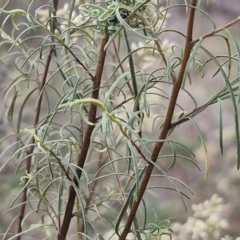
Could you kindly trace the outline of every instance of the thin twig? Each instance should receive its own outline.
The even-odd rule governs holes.
[[[18,217],[19,219],[19,215],[15,216],[9,225],[3,236],[2,240],[5,240],[12,226],[15,222],[17,219]]]
[[[117,50],[115,41],[113,39],[113,44],[115,55],[117,58],[119,65],[121,61]],[[125,82],[126,80],[127,85],[132,96],[134,96],[134,93],[132,88],[126,76],[125,78]],[[123,74],[124,73],[125,73],[124,69],[122,65],[121,63],[120,68]]]
[[[158,40],[156,40],[155,43],[157,47],[158,51],[161,56],[166,67],[167,67],[168,63],[167,65],[167,62],[166,58],[163,52],[160,44]],[[176,81],[176,77],[173,71],[172,70],[171,68],[171,74],[172,82],[175,83]]]
[[[70,187],[69,190],[69,194],[61,227],[60,231],[59,231],[57,239],[60,240],[65,240],[69,227],[71,221],[76,194],[75,190],[73,186],[78,186],[78,179],[80,179],[82,174],[82,170],[84,166],[88,152],[90,144],[91,135],[94,128],[94,126],[92,125],[88,125],[85,135],[84,140],[81,147],[81,151],[78,158],[77,166],[76,170],[76,174],[73,179],[73,183]],[[104,51],[105,45],[106,45],[108,41],[109,35],[106,35],[102,40],[99,57],[93,83],[92,98],[97,99],[98,99],[99,95],[99,90],[102,77],[103,68],[105,63],[106,51]],[[96,115],[97,109],[96,105],[92,104],[90,106],[88,120],[90,122],[95,122],[96,120]]]
[[[44,88],[47,77],[50,64],[52,57],[52,55],[55,49],[55,45],[51,45],[49,49],[49,53],[48,54],[44,71],[43,75],[39,89],[39,93],[41,93],[43,88]],[[24,218],[27,199],[27,192],[28,188],[26,187],[25,187],[22,194],[22,198],[21,202],[23,203],[21,206],[19,216],[18,228],[17,233],[23,232],[22,231],[22,222],[23,218]],[[28,174],[31,170],[31,164],[33,153],[35,141],[34,137],[32,137],[31,140],[31,146],[27,151],[28,156],[26,160],[26,171]],[[41,109],[42,101],[43,94],[41,94],[37,103],[35,117],[34,122],[34,126],[36,127],[39,121]],[[53,15],[56,16],[56,12],[58,7],[58,0],[53,0],[53,7],[54,11]],[[56,26],[56,18],[53,18],[52,25],[53,33]],[[29,179],[25,178],[24,186],[25,185],[26,185]],[[21,240],[21,235],[17,236],[17,240]]]
[[[124,105],[126,103],[132,100],[134,98],[132,97],[131,97],[127,99],[117,105],[113,108],[113,110],[117,109]],[[98,121],[103,117],[101,116],[100,116],[96,118],[96,121]]]
[[[88,210],[91,208],[90,204],[93,198],[94,192],[95,189],[98,184],[98,180],[96,180],[92,183],[94,184],[92,185],[90,190],[89,188],[90,193],[89,194],[87,198],[86,196],[85,203],[86,203],[85,206],[85,211],[87,215]],[[97,170],[98,170],[104,165],[105,161],[105,160],[106,159],[102,160],[102,152],[99,157],[98,165]],[[81,233],[82,232],[84,231],[84,223],[82,220],[81,223],[79,227]],[[98,171],[98,174],[95,176],[97,177],[99,173]],[[91,205],[94,206],[94,205],[95,204]]]
[[[217,29],[216,29],[213,31],[199,38],[192,41],[191,42],[192,46],[193,45],[202,39],[204,39],[213,35],[221,31],[222,31],[227,28],[235,24],[240,21],[240,16],[238,17],[232,21],[221,27]]]
[[[70,53],[75,59],[79,65],[81,65],[84,70],[88,73],[92,80],[93,82],[94,80],[94,76],[92,74],[86,67],[77,57],[71,49],[67,47],[67,49]]]
[[[206,105],[202,105],[202,106],[196,108],[189,113],[185,115],[181,118],[172,123],[171,124],[171,129],[185,122],[190,120],[191,116],[196,113],[204,107]]]
[[[194,8],[196,5],[197,0],[191,0],[191,7],[189,11],[187,30],[186,40],[183,59],[179,73],[175,83],[174,83],[170,100],[166,116],[162,130],[160,134],[159,139],[160,140],[166,139],[168,133],[171,128],[171,121],[174,111],[177,99],[182,83],[185,70],[191,51],[192,47],[191,43],[192,39],[193,26],[194,20],[195,10]],[[118,240],[125,240],[128,234],[139,205],[142,199],[144,193],[147,187],[154,165],[149,164],[144,175],[140,186],[138,198],[133,203],[129,216],[121,234]],[[155,163],[164,143],[162,140],[156,143],[152,152],[151,159]]]

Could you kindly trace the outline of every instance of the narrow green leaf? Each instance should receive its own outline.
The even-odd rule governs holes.
[[[138,164],[138,160],[134,151],[131,141],[128,140],[127,143],[128,147],[130,151],[130,157],[132,160],[131,162],[133,163],[133,167],[135,179],[136,191],[136,196],[138,196],[139,192],[140,181],[139,177]]]
[[[177,153],[176,155],[176,150],[174,146],[170,141],[169,144],[172,150],[173,154],[173,161],[169,167],[167,168],[171,169],[175,164],[176,160]]]
[[[117,218],[117,221],[115,227],[115,232],[116,232],[118,236],[120,236],[119,231],[120,225],[122,220],[124,216],[125,213],[126,215],[126,212],[132,200],[133,196],[135,192],[136,186],[136,182],[131,189],[129,193],[128,197],[121,210]],[[139,179],[141,179],[143,175],[144,171],[145,173],[145,167],[144,170],[143,168],[139,174]]]
[[[222,101],[219,97],[218,99],[219,111],[219,144],[222,156],[223,154],[223,117],[222,110],[223,112],[222,107]]]
[[[12,99],[12,100],[8,109],[7,117],[8,121],[12,124],[10,125],[13,125],[13,118],[15,103],[17,99],[18,95],[18,91],[15,91],[13,96]]]
[[[206,54],[210,56],[213,61],[220,69],[225,82],[225,84],[229,93],[230,94],[233,107],[234,113],[235,134],[236,139],[237,153],[237,167],[239,170],[240,166],[240,142],[239,127],[239,123],[237,106],[235,98],[231,85],[227,76],[219,63],[216,59],[208,50],[203,47],[201,47]]]
[[[23,111],[28,100],[31,96],[38,88],[34,88],[33,90],[28,93],[21,105],[18,116],[17,125],[17,133],[20,133],[20,130],[22,121],[22,117]]]
[[[205,142],[203,138],[200,130],[198,126],[193,119],[189,118],[189,119],[193,124],[197,130],[199,137],[201,141],[202,145],[204,149],[205,161],[205,180],[207,180],[209,171],[209,160],[208,156],[207,149]]]

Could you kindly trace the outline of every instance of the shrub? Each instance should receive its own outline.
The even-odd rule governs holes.
[[[157,213],[158,206],[151,206],[152,202],[158,203],[166,190],[175,192],[183,204],[187,208],[186,200],[192,192],[188,186],[175,175],[179,160],[184,167],[189,162],[198,168],[191,146],[193,140],[187,141],[184,125],[193,126],[200,139],[205,160],[205,178],[207,179],[209,168],[207,146],[194,117],[201,114],[212,105],[218,105],[219,113],[219,140],[220,152],[223,153],[223,105],[226,99],[231,103],[237,150],[236,158],[240,159],[239,125],[238,121],[239,85],[239,47],[235,38],[227,28],[240,21],[240,17],[217,29],[209,15],[202,9],[201,1],[193,0],[172,6],[169,1],[129,0],[119,1],[107,0],[102,2],[73,0],[66,2],[61,8],[57,0],[52,1],[37,8],[36,1],[31,0],[28,7],[16,9],[11,5],[8,11],[9,0],[1,9],[1,13],[4,18],[1,28],[2,40],[1,44],[2,52],[8,50],[1,60],[5,69],[9,69],[8,84],[4,91],[7,120],[13,132],[1,141],[2,176],[8,165],[14,166],[17,174],[15,188],[20,181],[21,187],[16,194],[12,192],[6,199],[12,198],[8,212],[12,213],[12,220],[5,232],[2,239],[19,239],[23,236],[34,235],[42,239],[109,239],[117,236],[121,240],[128,238],[142,239],[165,238],[171,239],[172,231],[170,213],[166,218]],[[197,91],[192,89],[198,76],[204,77],[208,65],[214,70],[213,77],[223,78],[224,82],[208,99],[204,97],[204,102],[200,104],[197,99],[200,94],[204,94],[212,84],[207,83]],[[165,24],[173,8],[185,8],[186,12],[181,16],[187,20],[185,32],[167,28]],[[206,17],[214,28],[200,37],[194,36],[196,12],[198,15],[197,22]],[[224,42],[225,53],[211,52],[212,45],[219,39]],[[168,33],[182,37],[176,41],[170,40],[166,37]],[[200,237],[207,236],[203,230],[199,236],[187,229],[185,233]],[[186,99],[191,101],[192,109],[184,104]],[[210,47],[204,46],[207,39],[212,43]],[[172,21],[178,21],[177,17],[172,16]]]

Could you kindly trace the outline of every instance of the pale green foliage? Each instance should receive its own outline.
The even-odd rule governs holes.
[[[139,211],[130,227],[129,239],[185,239],[189,236],[193,239],[218,239],[224,235],[223,231],[229,227],[226,219],[220,218],[224,208],[223,199],[215,195],[201,204],[192,206],[194,213],[184,224],[173,223],[172,213],[167,217],[157,213],[162,206],[151,206],[153,200],[163,197],[162,190],[167,190],[175,193],[174,197],[183,202],[183,208],[187,208],[185,201],[193,191],[181,180],[175,177],[174,170],[180,160],[183,165],[189,162],[198,168],[194,153],[189,147],[183,131],[180,135],[184,138],[174,136],[175,129],[186,121],[193,126],[201,144],[201,151],[205,160],[205,173],[207,177],[209,160],[207,146],[199,128],[193,118],[212,105],[217,103],[219,107],[219,146],[223,154],[223,101],[230,98],[233,110],[237,156],[240,155],[238,118],[239,88],[239,76],[231,72],[232,67],[238,65],[240,52],[237,42],[229,31],[227,37],[223,36],[217,37],[225,40],[226,53],[215,56],[203,43],[208,36],[193,40],[191,52],[186,60],[184,54],[188,49],[163,35],[170,30],[166,26],[166,22],[169,17],[174,17],[169,12],[173,7],[169,1],[130,0],[101,2],[73,0],[67,2],[55,12],[52,4],[41,5],[38,9],[33,9],[33,0],[27,9],[15,9],[7,10],[3,7],[0,11],[6,17],[0,29],[2,40],[0,47],[8,51],[0,60],[11,69],[11,81],[4,91],[5,97],[6,117],[12,129],[15,139],[6,137],[1,143],[1,172],[11,163],[17,174],[17,183],[21,188],[11,200],[9,212],[13,218],[16,211],[22,208],[21,195],[26,196],[26,207],[21,224],[22,229],[17,232],[9,227],[3,237],[13,239],[19,235],[32,234],[42,239],[53,239],[60,233],[67,211],[72,191],[77,194],[73,199],[74,208],[70,212],[70,226],[68,239],[117,239],[122,233],[134,204],[138,199],[148,167],[153,165],[156,172],[150,172],[150,181],[147,185],[147,191],[140,204]],[[195,99],[198,93],[192,92],[191,85],[200,73],[204,76],[209,63],[215,66],[211,77],[221,76],[224,82],[212,95],[201,104]],[[176,81],[180,81],[179,90],[191,104],[191,110],[175,95]],[[165,148],[154,159],[154,152],[163,142]],[[4,24],[10,19],[12,32],[8,32]],[[169,116],[169,109],[173,110],[169,123],[164,119]],[[178,78],[178,74],[185,63],[184,74]],[[172,29],[172,33],[183,37],[183,33]],[[93,89],[98,79],[101,84]],[[233,53],[230,45],[230,41],[235,48]],[[177,102],[170,106],[175,96]],[[166,129],[166,136],[159,138]],[[209,16],[202,14],[212,22]],[[99,90],[99,95],[94,94]],[[106,38],[106,44],[102,45]]]

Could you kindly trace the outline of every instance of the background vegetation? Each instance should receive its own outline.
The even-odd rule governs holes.
[[[109,10],[110,1],[96,8],[96,4],[89,6],[90,2],[70,1],[66,3],[55,1],[23,1],[18,7],[15,1],[1,1],[1,7],[10,12],[1,10],[1,80],[2,98],[0,132],[3,139],[1,143],[1,203],[0,230],[4,239],[26,239],[54,239],[62,239],[66,219],[71,222],[67,235],[69,239],[96,238],[118,238],[115,231],[123,234],[129,214],[138,198],[143,176],[147,176],[145,171],[154,163],[154,169],[133,225],[129,225],[133,232],[127,238],[148,239],[201,239],[236,239],[239,235],[238,229],[240,216],[238,200],[239,196],[238,148],[239,70],[239,25],[236,8],[230,9],[216,1],[207,6],[205,1],[196,1],[196,10],[193,28],[193,48],[185,69],[175,111],[170,121],[175,124],[168,132],[168,137],[155,163],[151,160],[159,135],[163,130],[171,94],[175,80],[179,75],[184,62],[185,38],[190,9],[185,1],[155,2],[132,1],[120,2],[125,8]],[[66,216],[66,208],[73,193],[78,194],[72,211]],[[130,16],[136,6],[150,26],[138,15]],[[101,82],[99,96],[93,91]],[[89,151],[85,150],[87,137],[89,137]],[[96,118],[92,114],[97,106]],[[200,39],[208,34],[210,38]],[[86,14],[91,10],[91,18]],[[159,41],[151,41],[155,36]],[[76,176],[82,174],[80,181]],[[86,16],[78,15],[85,12]]]

